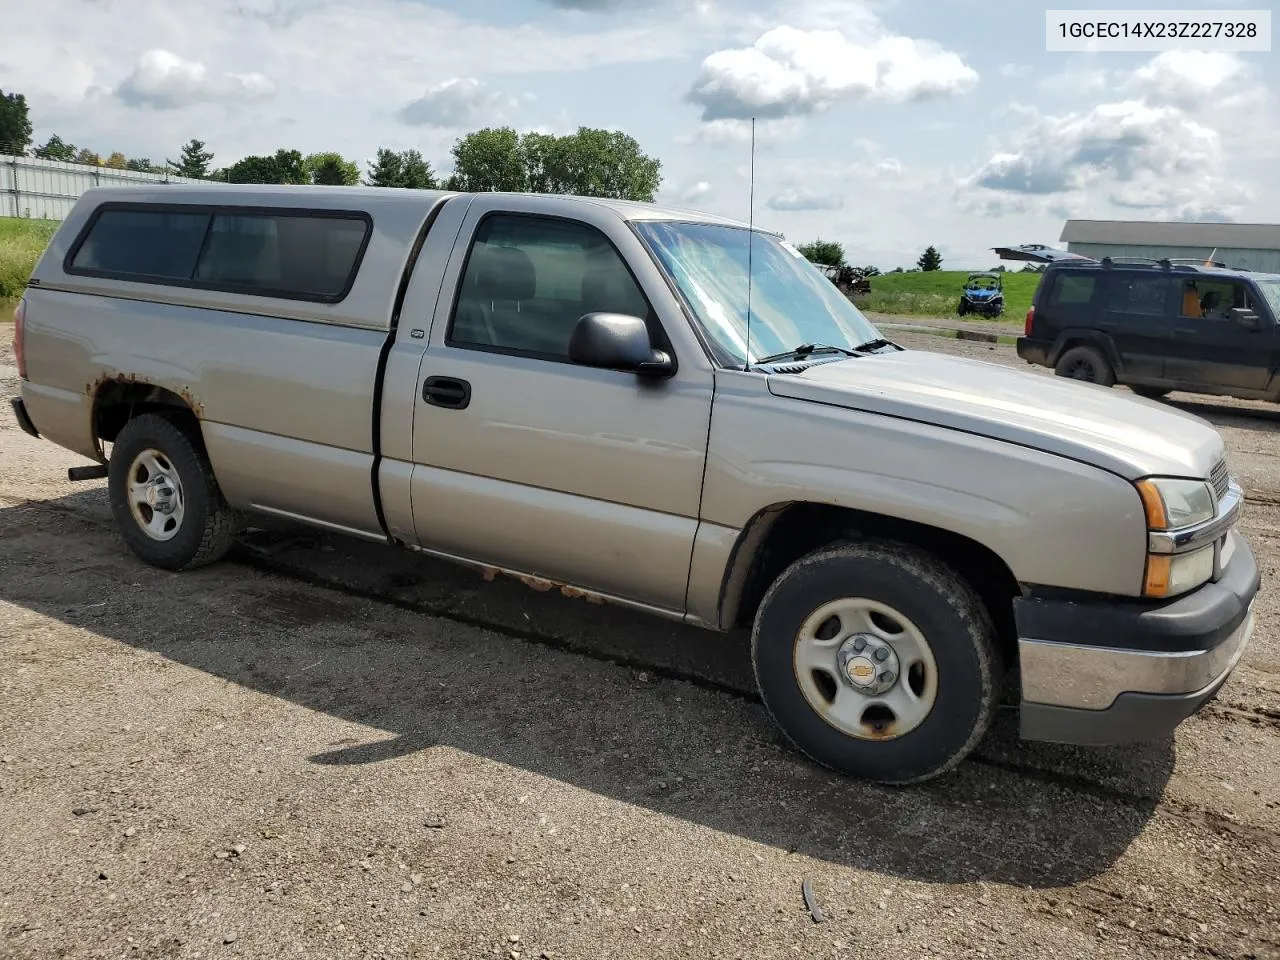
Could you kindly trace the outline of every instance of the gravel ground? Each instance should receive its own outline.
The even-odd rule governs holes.
[[[0,957],[600,957],[619,953],[647,957],[1280,957],[1280,600],[1269,590],[1280,555],[1279,415],[1265,404],[1172,397],[1220,426],[1250,498],[1244,523],[1266,576],[1255,643],[1220,697],[1166,742],[1099,751],[1020,742],[1006,713],[972,759],[945,779],[902,791],[834,778],[784,749],[753,693],[743,639],[721,637],[496,581],[409,555],[301,530],[251,532],[227,563],[176,576],[134,562],[111,530],[102,482],[66,483],[73,456],[18,432],[6,402],[0,417]],[[1022,366],[1011,348],[902,333],[902,344]],[[14,394],[10,355],[0,351],[0,397]],[[815,923],[800,894],[807,878],[824,917]]]

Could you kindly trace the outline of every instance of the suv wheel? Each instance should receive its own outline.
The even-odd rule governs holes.
[[[1150,399],[1160,399],[1167,395],[1170,391],[1169,389],[1146,386],[1133,385],[1130,388],[1134,393],[1142,397]]]
[[[1065,351],[1059,359],[1055,367],[1056,375],[1109,387],[1115,383],[1115,373],[1109,362],[1098,349],[1090,346],[1076,346]]]
[[[113,517],[129,549],[145,563],[168,570],[182,570],[210,564],[228,553],[239,527],[239,515],[226,503],[198,438],[185,426],[163,414],[144,414],[126,423],[113,444],[109,465],[108,492]]]
[[[883,783],[902,784],[927,780],[949,770],[969,754],[987,730],[998,701],[1000,675],[991,616],[969,583],[936,557],[915,548],[888,542],[866,541],[833,545],[796,561],[773,583],[762,602],[752,633],[753,665],[765,705],[786,736],[808,757],[842,773]]]

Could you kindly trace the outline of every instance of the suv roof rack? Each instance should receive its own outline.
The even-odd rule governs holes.
[[[1116,263],[1142,263],[1155,265],[1168,269],[1175,265],[1198,267],[1226,268],[1227,266],[1224,262],[1202,258],[1151,258],[1131,256],[1104,256],[1101,261],[1103,266],[1109,267]]]

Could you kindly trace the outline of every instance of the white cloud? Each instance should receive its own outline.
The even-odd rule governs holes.
[[[897,102],[965,92],[976,83],[979,75],[956,54],[930,41],[883,34],[864,42],[849,41],[839,30],[802,30],[782,25],[766,32],[751,47],[722,50],[707,56],[687,98],[701,107],[704,121],[756,117],[777,118],[818,113],[840,98],[872,97]]]
[[[1000,64],[996,71],[1001,78],[1008,79],[1020,79],[1025,78],[1031,75],[1033,71],[1031,65],[1006,62]]]
[[[446,128],[458,128],[467,126],[479,120],[487,125],[499,122],[507,110],[516,106],[518,99],[493,90],[476,78],[454,78],[431,88],[421,97],[409,102],[396,115],[404,123],[414,126],[432,126]]]
[[[679,198],[682,203],[696,203],[706,198],[713,190],[712,185],[706,181],[698,181],[679,191]]]
[[[241,102],[262,99],[273,94],[274,86],[265,76],[257,72],[213,74],[200,62],[186,60],[164,49],[154,48],[143,52],[132,71],[116,89],[116,95],[124,102],[132,106],[149,106],[157,109],[174,110],[205,102],[234,100]]]
[[[1172,50],[1161,53],[1135,71],[1126,84],[1127,88],[1143,96],[1151,102],[1170,103],[1188,108],[1203,107],[1212,108],[1214,96],[1230,86],[1245,73],[1245,64],[1238,55],[1222,52],[1183,50]]]
[[[793,212],[810,211],[829,211],[843,209],[844,203],[841,194],[816,191],[801,187],[788,188],[769,198],[766,205],[772,210]]]
[[[1243,202],[1248,194],[1225,177],[1225,158],[1219,134],[1177,107],[1129,100],[1100,104],[1088,110],[1057,116],[1035,116],[1009,149],[993,154],[963,185],[979,192],[969,202],[990,213],[1020,212],[1034,207],[1033,198],[1049,198],[1049,202],[1061,203],[1064,194],[1082,200],[1169,214],[1197,207],[1226,207]]]
[[[750,143],[752,132],[750,119],[730,119],[726,118],[703,122],[691,133],[680,136],[676,141],[683,145],[696,144],[716,147],[745,146]],[[758,148],[774,147],[795,139],[801,132],[801,122],[796,118],[757,120],[755,127],[756,144]]]

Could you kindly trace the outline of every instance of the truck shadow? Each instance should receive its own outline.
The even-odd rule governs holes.
[[[18,574],[0,578],[0,599],[302,707],[390,733],[369,743],[321,743],[307,759],[324,767],[376,764],[443,746],[530,771],[597,794],[805,856],[930,883],[986,881],[1034,887],[1066,886],[1106,871],[1148,824],[1173,769],[1172,741],[1108,750],[1089,750],[1019,742],[1013,712],[1003,713],[973,759],[938,781],[896,790],[852,781],[819,769],[786,747],[754,695],[748,654],[744,641],[529,589],[511,580],[486,581],[471,571],[383,547],[284,527],[250,533],[229,562],[177,576],[146,567],[129,556],[109,525],[104,492],[99,488],[0,510],[0,565]],[[38,549],[38,539],[62,544],[77,537],[65,556]]]

